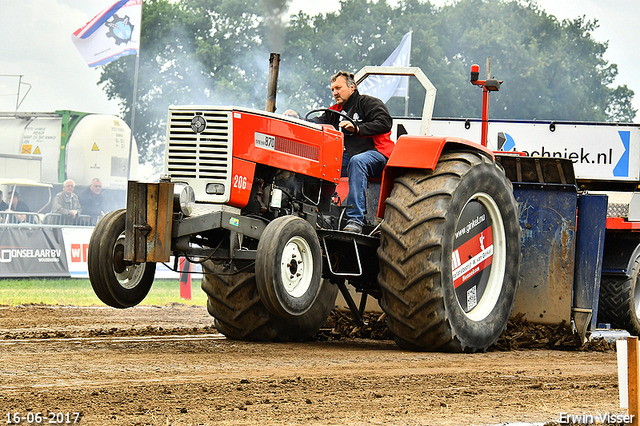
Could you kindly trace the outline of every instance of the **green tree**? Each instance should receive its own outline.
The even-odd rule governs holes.
[[[262,42],[264,33],[257,0],[185,0],[178,2],[167,0],[148,0],[144,2],[135,121],[135,135],[141,160],[148,163],[161,164],[163,157],[166,120],[168,107],[173,104],[188,104],[241,105],[259,108],[258,99],[264,102],[266,90],[266,74],[268,67],[268,53]],[[100,79],[110,99],[120,99],[123,116],[129,121],[131,114],[135,57],[129,56],[104,66]]]
[[[608,44],[595,41],[591,34],[598,24],[583,17],[561,21],[541,10],[534,0],[459,0],[438,9],[424,0],[402,0],[393,8],[384,0],[341,0],[339,11],[315,16],[299,13],[290,18],[285,33],[282,18],[288,0],[146,0],[144,6],[135,132],[142,161],[161,163],[167,110],[170,104],[206,104],[243,106],[263,109],[265,104],[269,51],[278,51],[282,56],[277,104],[279,112],[291,107],[303,114],[310,109],[331,105],[328,77],[340,69],[355,71],[366,65],[380,65],[409,30],[413,31],[411,65],[420,67],[438,89],[434,115],[442,117],[479,117],[481,108],[480,90],[468,83],[471,64],[480,64],[483,79],[486,57],[492,57],[491,74],[504,82],[501,91],[491,95],[490,118],[598,121],[632,121],[636,113],[631,104],[634,93],[625,86],[612,87],[618,68],[603,58]],[[128,118],[131,112],[134,57],[127,57],[103,67],[100,81],[110,98],[121,100],[122,114]],[[417,115],[422,111],[424,91],[416,82],[410,85],[409,111]],[[392,98],[389,104],[393,113],[403,113],[403,99]]]
[[[473,62],[484,65],[486,55],[492,57],[492,75],[506,82],[501,91],[492,95],[492,118],[601,121],[616,119],[632,120],[634,116],[622,117],[619,113],[615,118],[606,114],[609,104],[623,105],[627,102],[623,99],[633,93],[609,88],[617,74],[617,67],[602,58],[608,45],[596,42],[590,35],[597,26],[597,21],[586,21],[584,17],[559,22],[556,18],[539,9],[534,1],[462,0],[440,9],[438,22],[440,38],[447,59],[460,64],[467,71]],[[473,108],[459,108],[464,115],[479,113],[476,100]],[[622,107],[618,111],[632,112]],[[446,112],[437,108],[436,113]]]
[[[331,101],[331,94],[329,90],[329,77],[340,69],[354,72],[364,65],[381,63],[400,40],[403,34],[397,34],[390,24],[392,8],[383,0],[376,3],[363,0],[342,0],[340,12],[323,14],[311,17],[301,12],[291,19],[287,33],[287,42],[283,51],[282,73],[286,76],[281,85],[284,103],[298,109],[304,110],[328,105]]]

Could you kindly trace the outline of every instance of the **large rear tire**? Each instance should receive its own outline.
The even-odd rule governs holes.
[[[381,307],[387,314],[387,323],[399,346],[405,349],[456,352],[484,351],[497,340],[506,327],[514,303],[518,280],[520,253],[520,233],[518,208],[512,193],[512,187],[499,165],[486,155],[475,152],[449,152],[442,155],[434,171],[408,171],[396,180],[390,196],[386,201],[385,220],[381,227],[381,244],[378,252],[380,271],[378,278],[382,290]]]
[[[152,285],[155,273],[155,263],[130,264],[124,261],[124,237],[126,212],[123,208],[108,213],[100,220],[101,226],[95,228],[90,241],[88,267],[90,274],[90,280],[96,294],[105,304],[117,308],[127,308],[139,304],[147,295]]]
[[[628,278],[616,276],[603,276],[601,281],[598,311],[598,323],[609,323],[614,328],[623,329],[627,330],[630,334],[636,336],[640,335],[640,286],[638,286],[638,280],[640,277],[640,255],[636,249],[631,265]]]
[[[338,288],[327,280],[322,281],[319,292],[312,306],[303,315],[287,318],[280,317],[270,312],[261,301],[257,287],[254,273],[238,273],[230,275],[230,270],[220,265],[215,265],[212,261],[207,261],[202,265],[205,272],[202,282],[202,288],[208,296],[207,308],[209,313],[214,317],[216,329],[231,339],[251,341],[270,341],[285,342],[304,341],[314,336],[325,323],[335,305]]]

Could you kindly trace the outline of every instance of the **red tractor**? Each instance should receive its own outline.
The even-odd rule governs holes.
[[[337,293],[341,291],[359,322],[367,295],[377,298],[398,345],[404,349],[462,352],[484,351],[495,342],[505,328],[514,305],[521,257],[519,214],[511,183],[492,152],[483,146],[463,139],[420,135],[401,135],[380,182],[370,182],[368,223],[363,234],[343,232],[344,195],[338,191],[344,136],[332,127],[261,111],[239,108],[187,106],[169,108],[164,175],[158,183],[129,182],[127,208],[109,213],[98,223],[91,238],[88,256],[89,274],[94,291],[105,304],[118,308],[133,307],[145,298],[154,280],[155,263],[184,257],[203,266],[202,289],[208,294],[208,312],[214,317],[217,329],[229,338],[256,341],[301,341],[313,336],[324,323],[334,306]],[[416,76],[427,88],[422,134],[427,134],[435,90],[418,68],[400,70]],[[363,295],[360,308],[355,305],[347,284]],[[367,69],[356,77],[360,82],[367,73]]]

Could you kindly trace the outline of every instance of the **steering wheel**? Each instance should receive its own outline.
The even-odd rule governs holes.
[[[308,120],[308,117],[312,114],[320,112],[327,112],[339,116],[337,117],[341,117],[350,123],[354,126],[354,129],[357,129],[358,127],[356,123],[352,118],[345,114],[343,114],[339,111],[334,110],[327,108],[321,108],[319,109],[314,109],[308,112],[305,116],[305,120]],[[345,132],[346,129],[342,128],[340,130],[344,132]]]

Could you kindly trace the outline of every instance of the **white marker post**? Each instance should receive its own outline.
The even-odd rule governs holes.
[[[628,413],[631,419],[631,425],[637,425],[640,408],[640,377],[639,370],[640,360],[639,356],[640,352],[639,347],[638,337],[630,336],[625,340],[616,340],[618,368],[619,395],[621,408],[628,408]]]

